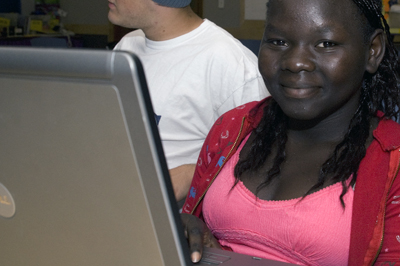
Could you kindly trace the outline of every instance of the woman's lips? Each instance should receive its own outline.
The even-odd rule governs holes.
[[[282,86],[284,92],[288,97],[302,99],[311,97],[318,93],[320,89],[319,87],[290,87]]]

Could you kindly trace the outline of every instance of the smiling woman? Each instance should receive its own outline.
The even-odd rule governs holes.
[[[272,97],[260,102],[248,104],[224,114],[210,131],[199,157],[199,161],[182,216],[194,254],[202,253],[201,245],[217,246],[237,252],[302,265],[371,265],[375,263],[394,263],[400,256],[400,247],[397,240],[399,211],[392,202],[400,193],[400,125],[393,121],[399,119],[400,94],[399,59],[390,37],[389,28],[381,13],[382,2],[377,0],[269,0],[267,18],[259,55],[259,69]],[[200,218],[195,220],[190,214]]]

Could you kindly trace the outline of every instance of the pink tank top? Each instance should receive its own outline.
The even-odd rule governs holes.
[[[209,189],[204,198],[203,211],[205,222],[219,241],[221,245],[230,247],[234,252],[301,265],[314,265],[333,266],[347,265],[349,253],[351,218],[354,192],[351,188],[343,198],[346,208],[342,208],[339,199],[343,187],[340,182],[313,193],[302,200],[296,199],[277,201],[271,201],[256,199],[255,195],[247,189],[241,181],[231,190],[235,180],[233,173],[234,168],[238,160],[240,151],[247,138],[239,149],[227,163]]]

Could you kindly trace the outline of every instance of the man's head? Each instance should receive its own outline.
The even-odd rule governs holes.
[[[179,8],[188,6],[190,4],[191,0],[152,0],[155,2],[160,5],[170,7]]]

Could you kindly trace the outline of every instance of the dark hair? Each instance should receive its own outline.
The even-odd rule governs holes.
[[[399,116],[400,96],[399,98],[400,80],[399,75],[400,71],[398,55],[391,38],[389,27],[381,12],[382,8],[382,0],[353,0],[362,14],[357,17],[364,20],[363,32],[365,39],[369,39],[376,29],[382,29],[386,37],[386,47],[384,57],[376,73],[372,74],[365,73],[358,108],[350,123],[348,131],[341,142],[337,145],[330,158],[321,166],[318,182],[310,188],[303,198],[316,190],[321,189],[326,181],[341,182],[343,188],[340,197],[341,204],[344,208],[343,196],[348,192],[347,180],[353,175],[350,185],[355,185],[359,166],[366,153],[365,145],[369,134],[371,119],[379,110],[383,112],[385,117],[398,120]],[[264,182],[257,187],[257,193],[279,175],[281,165],[285,159],[285,149],[287,138],[287,119],[277,103],[271,98],[264,111],[263,119],[253,132],[254,138],[251,144],[251,148],[245,159],[241,158],[237,164],[234,173],[237,180],[246,171],[254,172],[260,169],[267,157],[271,155],[272,146],[276,144],[277,150],[272,166],[268,172]]]

